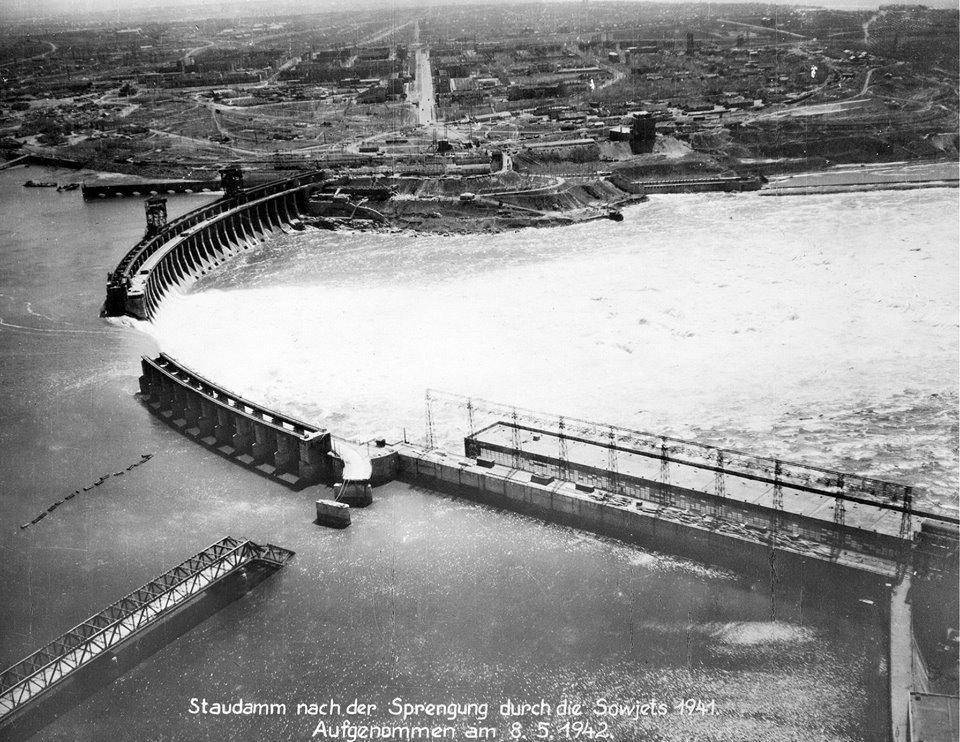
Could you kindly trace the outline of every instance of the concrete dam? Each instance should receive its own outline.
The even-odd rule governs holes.
[[[296,489],[333,484],[336,502],[360,506],[371,504],[370,487],[395,479],[421,484],[430,489],[609,535],[647,547],[757,573],[780,571],[808,582],[824,570],[842,574],[848,585],[871,585],[884,594],[891,617],[890,686],[893,739],[904,739],[911,691],[926,691],[924,682],[912,680],[923,655],[913,636],[910,601],[931,622],[939,609],[956,611],[952,590],[957,571],[957,518],[915,508],[911,487],[658,436],[462,398],[447,400],[465,410],[471,422],[461,455],[435,448],[429,408],[441,395],[427,392],[427,445],[378,441],[365,444],[342,440],[322,426],[301,421],[241,397],[163,354],[142,360],[141,397],[150,411],[186,436],[241,465]],[[277,234],[306,229],[301,217],[311,216],[311,198],[326,182],[323,172],[307,173],[245,191],[238,167],[222,171],[224,198],[167,223],[162,199],[147,200],[147,233],[108,276],[105,314],[153,320],[170,290],[183,288],[236,255]],[[472,416],[485,404],[496,423],[475,430]],[[336,505],[323,511],[338,516]]]
[[[153,319],[165,295],[173,287],[183,287],[240,252],[255,246],[276,232],[303,229],[299,217],[306,212],[309,195],[326,178],[322,172],[310,173],[244,191],[241,169],[229,168],[223,171],[224,198],[167,223],[164,199],[154,198],[147,201],[147,229],[144,238],[125,255],[113,272],[109,274],[104,312],[108,316],[128,315],[144,320]]]
[[[467,457],[534,472],[547,483],[556,480],[694,513],[700,527],[733,518],[746,524],[752,540],[789,552],[801,536],[824,546],[823,559],[880,574],[903,574],[910,559],[911,543],[921,518],[956,530],[957,519],[915,509],[911,488],[843,473],[826,471],[714,449],[691,441],[678,441],[581,422],[581,436],[564,427],[563,417],[535,415],[499,405],[499,424],[466,440]],[[141,393],[150,410],[189,437],[244,466],[296,488],[348,479],[376,484],[407,475],[429,460],[433,437],[428,430],[426,449],[411,463],[414,447],[363,446],[338,438],[324,428],[266,409],[225,389],[164,355],[142,361]],[[152,320],[169,290],[185,287],[231,258],[278,233],[305,230],[301,217],[313,216],[322,206],[310,200],[330,183],[323,171],[309,172],[245,190],[239,166],[221,170],[223,198],[167,223],[164,199],[154,196],[146,201],[147,229],[144,238],[126,253],[108,279],[104,314]],[[704,473],[708,479],[671,480],[670,469]],[[744,481],[767,487],[763,495],[737,494]],[[456,400],[473,414],[472,400]],[[783,491],[797,494],[784,505]],[[778,542],[769,534],[788,533]]]

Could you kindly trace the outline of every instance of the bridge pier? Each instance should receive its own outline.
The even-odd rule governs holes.
[[[254,432],[254,424],[249,420],[242,416],[237,416],[235,423],[235,427],[236,431],[232,438],[232,445],[238,456],[247,455],[251,455],[253,444],[255,439]]]
[[[221,222],[226,239],[226,245],[231,256],[236,254],[240,251],[244,249],[244,245],[240,238],[237,226],[236,221],[232,219],[225,219]]]
[[[295,208],[291,208],[292,196],[287,196],[282,199],[278,200],[278,210],[280,214],[281,222],[289,223],[300,216],[296,212]]]
[[[202,398],[200,400],[200,414],[197,423],[199,430],[199,438],[209,446],[216,442],[215,429],[218,421],[215,406],[210,402]]]
[[[218,222],[214,224],[212,229],[203,230],[203,235],[207,252],[210,257],[211,267],[218,265],[221,261],[225,260],[228,255],[232,253],[226,238],[222,222]]]
[[[323,446],[323,436],[319,434],[313,434],[308,439],[299,441],[298,472],[300,477],[304,482],[314,484],[320,482],[325,470],[324,465],[329,461]]]
[[[274,463],[277,475],[282,475],[292,473],[298,474],[299,452],[296,442],[291,439],[278,436],[276,442],[276,449],[274,455]]]
[[[154,316],[159,307],[159,297],[157,289],[152,281],[147,284],[147,290],[139,303],[139,314],[134,314],[140,319],[145,319]]]
[[[192,266],[190,265],[184,243],[180,243],[174,250],[176,281],[177,288],[181,288],[187,283],[189,278],[193,275]]]
[[[349,526],[351,522],[351,517],[350,508],[347,504],[330,500],[320,499],[315,504],[317,517],[315,522],[319,525],[324,525],[336,528],[345,528]]]
[[[267,209],[265,205],[261,204],[254,209],[255,222],[255,226],[258,233],[258,238],[261,242],[270,234],[271,230],[267,213]]]
[[[218,407],[216,413],[217,423],[214,429],[214,434],[219,450],[229,455],[233,453],[232,444],[234,436],[236,432],[234,420],[234,416],[228,410]]]
[[[237,215],[235,222],[235,226],[238,230],[240,237],[243,249],[247,250],[255,247],[258,243],[254,236],[253,232],[250,226],[250,216],[249,211],[245,211]]]
[[[172,410],[174,403],[174,384],[168,379],[160,377],[159,402],[158,410],[163,418],[170,419],[172,416]]]
[[[179,428],[186,427],[187,392],[180,385],[174,385],[173,388],[171,412],[170,422]]]
[[[202,233],[192,238],[190,250],[191,256],[197,269],[197,275],[203,275],[210,269],[210,259],[206,251],[206,246],[204,242]]]
[[[195,278],[200,275],[201,270],[203,266],[197,255],[196,251],[197,237],[194,235],[185,240],[182,246],[183,253],[185,261],[190,267],[190,277]]]
[[[352,507],[366,507],[372,504],[373,500],[372,491],[372,487],[368,481],[361,481],[345,480],[334,485],[334,491],[336,500]]]
[[[255,464],[259,466],[265,464],[273,466],[275,452],[277,447],[276,433],[262,425],[254,425],[255,441],[252,446],[252,453]]]
[[[213,224],[211,228],[203,230],[203,237],[206,244],[207,253],[209,254],[212,266],[218,265],[228,255],[230,250],[222,221],[218,221]]]
[[[268,203],[267,207],[271,229],[275,232],[280,229],[283,220],[280,214],[280,204],[283,199],[277,199]]]
[[[201,404],[199,398],[192,394],[187,393],[185,397],[185,403],[183,412],[185,423],[183,427],[184,432],[193,437],[197,437],[200,431],[199,426],[199,420],[201,416]]]
[[[166,261],[163,261],[156,270],[157,280],[157,289],[161,295],[165,294],[168,290],[172,282],[170,274],[170,262]]]
[[[150,371],[145,370],[138,380],[141,394],[149,404],[152,404],[153,398],[153,386],[155,382],[155,374],[153,369],[148,370]]]

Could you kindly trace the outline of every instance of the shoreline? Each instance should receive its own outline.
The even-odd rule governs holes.
[[[606,219],[621,220],[620,209],[646,202],[650,197],[699,192],[678,182],[675,190],[654,192],[648,195],[643,180],[637,180],[639,192],[613,198],[611,194],[580,205],[550,209],[537,208],[502,202],[498,203],[480,195],[470,204],[451,197],[414,197],[388,202],[397,206],[380,212],[348,202],[350,215],[319,212],[306,222],[319,229],[353,229],[360,231],[407,232],[432,235],[493,234],[528,228],[559,227]],[[762,184],[756,194],[766,197],[775,197],[960,187],[960,163],[944,159],[931,161],[917,160],[837,165],[835,169],[807,170],[775,177]],[[84,180],[99,184],[114,182],[125,185],[140,182],[157,182],[159,178],[85,167],[78,171],[71,167]],[[22,161],[6,163],[5,169],[36,167],[56,170],[57,166],[41,162],[33,163]],[[370,177],[345,175],[346,182],[368,182]],[[249,170],[254,185],[267,171]],[[559,187],[547,196],[558,201],[566,192]],[[177,178],[163,178],[171,183],[188,182]],[[589,181],[604,182],[603,175]],[[442,182],[443,177],[423,180]]]

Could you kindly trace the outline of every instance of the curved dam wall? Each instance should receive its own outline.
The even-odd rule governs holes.
[[[320,170],[244,191],[228,190],[227,196],[164,225],[156,234],[148,234],[124,256],[113,273],[108,274],[107,295],[104,312],[108,316],[130,315],[143,320],[153,320],[165,295],[174,287],[183,287],[236,254],[258,244],[276,232],[302,227],[298,219],[306,210],[310,192],[326,178]]]
[[[333,459],[330,433],[319,427],[266,408],[231,392],[204,378],[162,353],[157,359],[142,358],[141,395],[150,410],[189,437],[224,456],[294,488],[300,488],[331,479]]]

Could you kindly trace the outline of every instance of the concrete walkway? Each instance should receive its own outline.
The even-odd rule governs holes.
[[[891,737],[894,742],[908,742],[908,715],[910,694],[913,689],[912,664],[912,608],[906,600],[911,582],[909,572],[892,591],[890,602],[889,683],[890,691]]]

